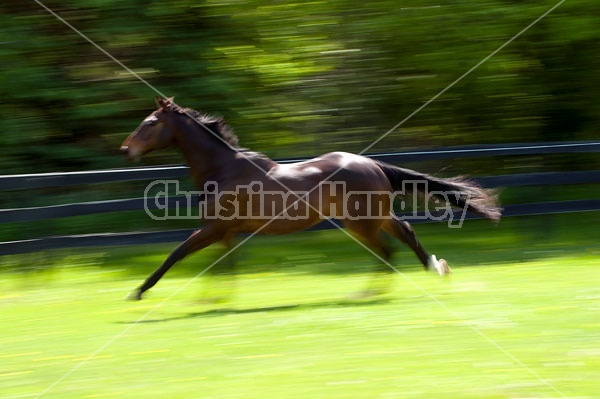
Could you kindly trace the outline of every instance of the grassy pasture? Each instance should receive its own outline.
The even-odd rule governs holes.
[[[427,249],[448,259],[455,272],[446,280],[422,271],[413,255],[403,248],[394,262],[403,275],[394,275],[394,288],[384,297],[360,300],[347,299],[347,295],[364,287],[373,277],[369,272],[374,263],[365,251],[336,230],[279,237],[257,237],[236,252],[241,274],[235,281],[225,277],[195,277],[220,251],[212,247],[176,266],[141,302],[126,302],[122,298],[161,262],[173,245],[86,249],[6,257],[0,263],[0,398],[139,398],[558,398],[597,398],[600,391],[600,280],[597,212],[587,214],[506,219],[497,227],[481,221],[468,222],[457,231],[440,224],[415,227]],[[230,302],[206,305],[197,301],[205,290],[231,293]]]

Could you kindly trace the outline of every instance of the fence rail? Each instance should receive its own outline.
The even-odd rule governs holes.
[[[0,176],[0,191],[6,191],[138,180],[176,179],[188,176],[187,166],[170,166],[135,168],[77,172],[10,175]],[[460,146],[437,149],[367,155],[372,158],[389,163],[468,157],[530,155],[568,153],[583,153],[600,152],[600,141],[561,143],[527,143],[480,146]],[[0,243],[0,255],[4,255],[70,247],[126,245],[158,243],[183,240],[192,230],[184,229],[167,231],[149,232],[108,233],[84,235],[47,237]],[[59,218],[114,212],[143,210],[147,205],[142,197],[47,206],[0,210],[0,223],[28,222]],[[591,184],[600,182],[600,171],[583,171],[579,172],[556,172],[501,175],[476,178],[484,187],[543,185]],[[509,205],[505,207],[504,216],[516,216],[557,213],[595,211],[600,210],[600,199],[536,203]],[[185,201],[186,197],[169,197],[167,207],[173,207]],[[329,222],[324,222],[312,229],[332,228]],[[292,163],[307,158],[278,160],[282,163]],[[405,218],[414,223],[423,222],[422,218]],[[467,218],[476,218],[471,214]]]
[[[558,143],[554,142],[546,143],[517,143],[497,145],[475,146],[460,146],[423,150],[376,154],[365,154],[371,158],[390,163],[411,162],[454,158],[496,156],[535,155],[569,153],[585,153],[600,152],[600,141],[580,141],[578,142]],[[74,172],[6,175],[0,176],[0,191],[79,185],[124,181],[159,179],[177,179],[188,175],[187,166],[177,165],[170,166],[150,167]],[[290,163],[305,160],[310,158],[297,158],[277,160],[281,163]]]
[[[87,202],[25,208],[7,209],[0,210],[0,223],[37,221],[75,216],[81,216],[95,214],[126,211],[139,211],[158,208],[154,201],[146,203],[144,198],[130,198],[123,199]],[[557,172],[535,173],[503,175],[473,178],[484,187],[507,187],[541,185],[563,185],[582,184],[600,182],[600,171],[585,171],[581,172]],[[185,207],[188,199],[184,196],[167,197],[166,208]],[[190,203],[198,203],[198,198],[192,197]]]
[[[48,237],[0,243],[0,255],[6,255],[42,251],[53,249],[81,247],[94,247],[132,245],[152,244],[184,241],[195,229],[178,229],[176,230],[169,230],[146,232],[107,233]],[[600,209],[600,200],[581,200],[575,201],[546,202],[510,205],[504,207],[503,217],[567,213],[596,211]],[[433,222],[418,216],[414,217],[403,215],[399,215],[412,224]],[[334,226],[328,221],[324,221],[308,230],[312,231],[330,229]],[[468,220],[477,219],[477,216],[469,214],[466,218]],[[336,225],[340,225],[337,220],[331,220]]]

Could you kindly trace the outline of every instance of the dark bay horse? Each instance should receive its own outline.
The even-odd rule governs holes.
[[[181,108],[171,99],[157,98],[157,108],[123,142],[121,149],[129,158],[136,159],[151,151],[171,147],[179,148],[185,159],[196,187],[201,191],[210,183],[214,189],[213,195],[206,195],[203,203],[204,227],[195,232],[172,252],[163,263],[130,297],[138,300],[179,260],[214,243],[222,242],[230,248],[232,238],[238,234],[284,234],[306,229],[328,218],[340,219],[344,227],[355,233],[385,263],[389,262],[392,251],[384,236],[390,235],[402,241],[412,249],[425,268],[444,274],[450,271],[447,263],[424,250],[409,223],[395,216],[392,209],[394,197],[389,194],[403,189],[406,182],[423,182],[416,186],[430,198],[462,208],[493,220],[499,220],[501,213],[494,194],[463,178],[443,179],[376,161],[363,156],[342,152],[331,152],[306,161],[289,164],[279,164],[261,154],[239,148],[237,138],[222,119],[203,115],[189,108]]]

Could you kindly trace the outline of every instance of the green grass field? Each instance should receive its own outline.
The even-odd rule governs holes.
[[[426,248],[449,261],[455,272],[447,279],[423,272],[413,255],[401,246],[394,263],[403,274],[395,274],[392,292],[376,299],[350,300],[347,295],[364,288],[372,278],[370,271],[375,263],[364,250],[338,231],[303,233],[281,237],[257,237],[235,254],[241,268],[238,278],[195,276],[220,253],[218,248],[210,248],[176,266],[141,302],[126,302],[122,298],[162,261],[173,245],[84,249],[7,257],[1,258],[0,291],[0,397],[5,398],[510,398],[599,398],[600,388],[600,278],[597,213],[506,219],[498,227],[482,221],[467,222],[462,229],[449,229],[444,225],[420,225],[415,228]],[[198,302],[204,291],[231,293],[230,302],[209,305]]]

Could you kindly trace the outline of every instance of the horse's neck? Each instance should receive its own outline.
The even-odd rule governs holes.
[[[198,135],[194,138],[189,137],[178,144],[187,164],[190,168],[191,177],[197,185],[201,185],[211,177],[219,173],[230,162],[235,158],[236,151],[223,143],[220,143],[215,140]]]

